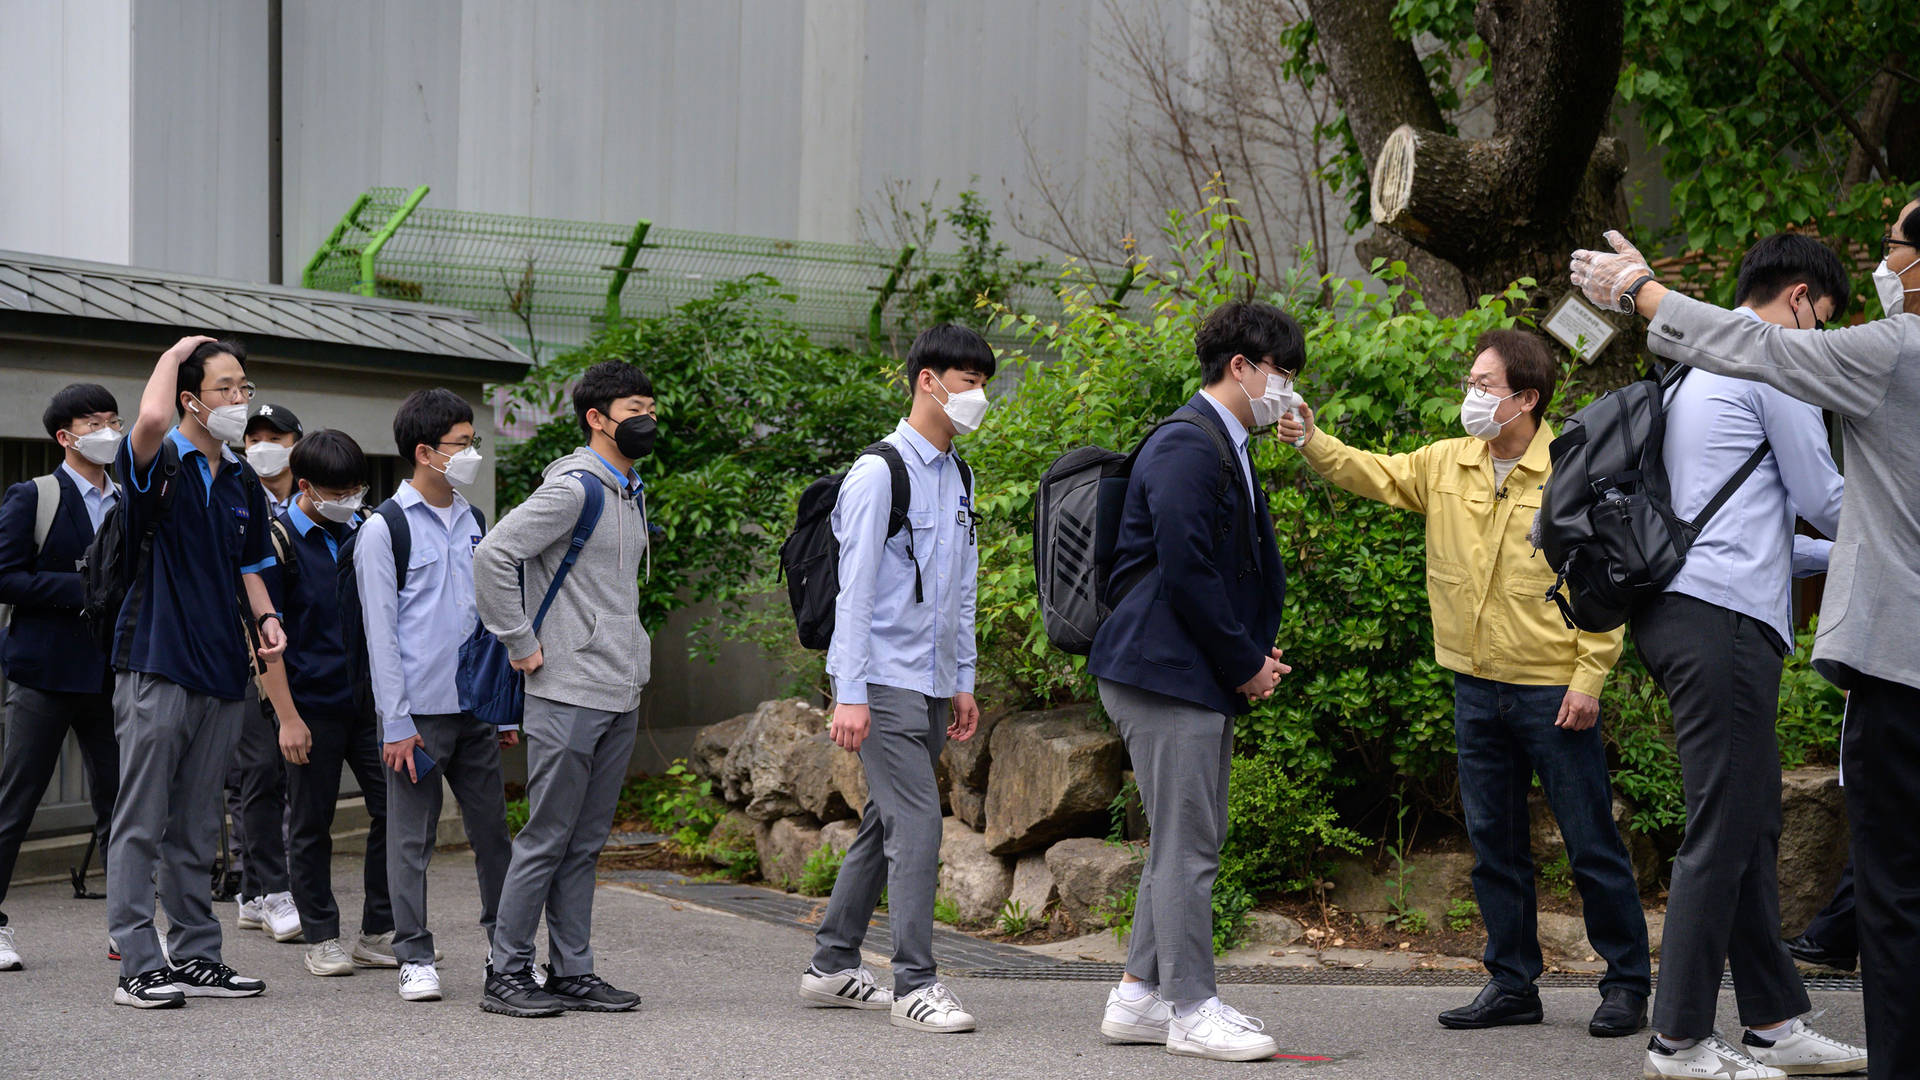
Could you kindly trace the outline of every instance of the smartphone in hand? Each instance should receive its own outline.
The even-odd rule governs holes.
[[[425,779],[428,773],[435,768],[436,762],[425,751],[423,747],[416,745],[413,750],[414,779],[415,783]]]

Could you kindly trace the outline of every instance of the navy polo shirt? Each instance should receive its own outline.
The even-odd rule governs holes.
[[[336,591],[338,553],[350,532],[349,526],[315,521],[304,514],[295,498],[279,516],[291,542],[285,566],[278,565],[261,572],[276,606],[285,615],[288,646],[283,658],[293,701],[310,722],[315,715],[354,712],[353,684]]]
[[[242,574],[257,573],[274,565],[264,489],[256,482],[247,482],[238,456],[223,446],[221,471],[215,477],[206,458],[176,427],[168,435],[181,459],[170,510],[154,535],[151,567],[133,569],[145,576],[144,597],[132,588],[118,620],[114,656],[126,655],[125,669],[159,676],[192,691],[227,700],[243,700],[251,669],[251,648],[246,628],[253,615],[241,608]],[[131,440],[124,440],[115,466],[122,485],[129,563],[136,559],[139,537],[159,509],[164,480],[159,451],[143,470],[133,468]]]

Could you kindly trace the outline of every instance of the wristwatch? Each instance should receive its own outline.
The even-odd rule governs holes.
[[[1637,312],[1637,293],[1647,284],[1655,281],[1655,277],[1649,273],[1639,278],[1625,290],[1618,303],[1619,308],[1623,313],[1632,314]]]

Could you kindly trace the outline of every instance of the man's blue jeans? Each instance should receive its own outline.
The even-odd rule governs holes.
[[[1527,802],[1533,775],[1537,772],[1566,844],[1571,874],[1582,898],[1589,943],[1609,965],[1599,989],[1626,988],[1644,995],[1651,991],[1648,935],[1630,860],[1612,817],[1612,795],[1600,724],[1579,733],[1554,726],[1567,687],[1516,685],[1456,673],[1456,742],[1461,795],[1476,862],[1471,879],[1489,938],[1483,960],[1495,984],[1512,993],[1531,994],[1543,966],[1537,931],[1536,897]]]

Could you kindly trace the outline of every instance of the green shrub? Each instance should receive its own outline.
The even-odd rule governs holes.
[[[936,894],[934,906],[934,918],[936,922],[954,926],[958,926],[962,921],[962,916],[958,903],[945,894]]]
[[[1541,865],[1539,869],[1540,878],[1556,896],[1566,898],[1572,894],[1573,882],[1568,856],[1563,853]]]
[[[1109,896],[1092,904],[1089,914],[1103,926],[1113,931],[1117,943],[1126,945],[1132,928],[1137,897],[1137,885],[1131,885],[1121,893]]]
[[[695,774],[684,760],[676,760],[661,776],[631,778],[622,790],[617,812],[619,820],[644,822],[652,831],[669,835],[677,846],[690,851],[697,849],[725,814],[727,807],[714,795],[712,782]]]
[[[1023,903],[1013,900],[1007,900],[1003,905],[997,917],[997,923],[1002,933],[1011,936],[1015,936],[1026,933],[1032,927],[1034,919],[1038,913],[1028,911]]]
[[[510,836],[516,835],[526,826],[530,813],[530,805],[527,797],[523,796],[515,799],[508,800],[505,805],[505,811],[506,823]]]
[[[1465,898],[1457,898],[1451,901],[1445,915],[1445,922],[1448,928],[1455,932],[1463,933],[1471,929],[1475,921],[1479,916],[1479,910],[1474,900]]]
[[[845,852],[830,845],[823,845],[807,857],[796,889],[802,896],[821,897],[830,895],[837,880],[837,876],[845,857]]]
[[[1407,909],[1392,918],[1391,923],[1396,929],[1405,934],[1417,935],[1426,933],[1429,928],[1429,918],[1426,912],[1418,909]]]

